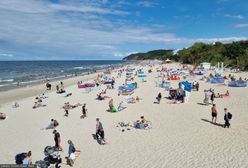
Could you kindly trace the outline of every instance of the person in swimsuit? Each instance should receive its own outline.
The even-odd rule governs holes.
[[[217,116],[216,103],[215,105],[214,103],[211,109],[212,115],[212,123],[217,123],[216,122],[217,118]],[[213,122],[213,121],[214,121],[215,122]]]

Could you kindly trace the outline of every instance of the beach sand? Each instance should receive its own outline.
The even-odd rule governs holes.
[[[242,168],[248,167],[248,116],[247,112],[248,106],[248,88],[231,88],[226,86],[212,85],[199,80],[201,90],[191,92],[188,103],[180,104],[168,104],[168,99],[162,99],[160,104],[154,104],[155,98],[160,91],[164,97],[168,93],[161,88],[155,87],[156,73],[154,68],[152,73],[148,74],[147,82],[142,83],[139,78],[134,79],[138,82],[138,88],[132,96],[138,96],[142,98],[140,102],[133,104],[126,104],[127,108],[121,112],[113,113],[107,112],[108,106],[108,100],[100,101],[96,100],[96,95],[100,91],[93,91],[89,93],[85,93],[74,85],[80,77],[64,81],[67,92],[71,92],[72,96],[66,98],[52,91],[47,93],[48,98],[42,101],[48,106],[32,109],[35,96],[41,94],[45,88],[41,85],[30,88],[25,88],[1,93],[1,103],[0,112],[8,114],[8,119],[0,122],[0,163],[14,163],[14,157],[17,153],[32,150],[32,161],[40,160],[44,158],[43,150],[48,145],[54,145],[52,130],[41,130],[41,128],[49,123],[51,118],[56,119],[60,124],[57,129],[61,135],[62,145],[64,151],[61,155],[63,159],[67,156],[68,150],[67,140],[72,140],[76,147],[82,152],[75,162],[74,167],[79,168],[112,168],[116,167],[121,168],[168,168],[192,168],[196,167],[207,168],[223,167]],[[223,108],[226,107],[233,115],[231,122],[231,128],[227,129],[220,126],[211,124],[211,106],[206,106],[198,104],[203,102],[204,95],[203,90],[211,88],[217,92],[224,93],[228,89],[231,95],[231,98],[223,98],[215,99],[218,112],[218,116],[217,123],[224,124],[224,112]],[[118,122],[131,122],[140,118],[140,116],[145,116],[145,118],[153,123],[153,128],[149,130],[141,130],[133,129],[122,132],[120,127],[116,127]],[[107,145],[100,145],[94,140],[92,136],[95,132],[95,120],[98,116],[104,127]],[[85,104],[88,111],[88,117],[84,119],[80,119],[81,111],[81,106],[69,111],[69,117],[64,117],[63,103],[68,101],[72,104],[80,103]],[[115,106],[125,98],[117,95],[117,89],[107,90],[107,95],[113,97]],[[116,88],[124,82],[124,78],[116,78]],[[12,108],[12,103],[18,98],[19,108]],[[248,73],[235,74],[238,78],[239,76],[248,77]],[[172,86],[176,87],[178,82],[174,81]],[[69,167],[66,164],[61,167]],[[117,76],[115,72],[112,76]],[[176,64],[170,64],[171,67]]]

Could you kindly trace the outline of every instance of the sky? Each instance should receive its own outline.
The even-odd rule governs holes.
[[[212,43],[218,41],[226,43],[229,42],[243,40],[248,40],[248,0],[0,0],[0,60],[119,60],[132,53],[143,52],[158,49],[180,49],[191,45],[196,42]]]

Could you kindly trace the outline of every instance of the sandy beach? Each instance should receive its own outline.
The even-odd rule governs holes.
[[[168,104],[169,100],[162,98],[160,104],[154,104],[155,98],[160,91],[163,97],[168,96],[168,91],[155,85],[157,73],[156,68],[161,68],[161,64],[152,67],[152,73],[147,73],[147,82],[141,82],[141,79],[136,77],[134,80],[138,83],[138,87],[134,92],[133,97],[139,96],[142,100],[133,104],[125,104],[126,108],[120,112],[112,113],[106,111],[108,108],[108,100],[100,101],[96,100],[96,95],[107,86],[102,85],[100,90],[94,90],[89,93],[85,93],[82,89],[78,89],[77,85],[77,81],[81,80],[85,81],[89,79],[96,78],[98,74],[92,74],[88,76],[72,78],[63,81],[65,85],[65,89],[67,93],[72,93],[71,97],[65,97],[61,94],[55,93],[55,87],[50,91],[45,94],[49,98],[43,99],[43,103],[47,106],[34,109],[32,108],[36,96],[42,94],[46,89],[44,85],[22,88],[0,93],[0,100],[1,104],[0,111],[8,116],[7,120],[0,121],[0,163],[15,163],[14,157],[18,153],[31,150],[33,162],[44,158],[44,148],[48,145],[54,146],[54,136],[51,130],[41,130],[41,128],[47,125],[53,117],[60,123],[56,130],[61,134],[61,144],[64,150],[61,154],[62,159],[68,155],[68,147],[67,140],[72,140],[76,148],[82,151],[80,155],[76,160],[74,166],[75,168],[112,168],[116,167],[123,168],[179,168],[183,167],[190,168],[198,167],[205,168],[225,167],[240,168],[244,168],[248,167],[248,124],[248,117],[247,113],[248,105],[248,87],[242,88],[229,87],[225,85],[219,85],[209,84],[197,77],[194,80],[198,81],[200,85],[199,91],[192,91],[190,95],[188,103],[176,104]],[[225,93],[228,89],[230,93],[230,98],[216,98],[215,102],[218,112],[217,123],[224,124],[224,110],[225,106],[233,115],[230,129],[225,129],[219,125],[215,125],[211,123],[211,105],[207,106],[201,104],[204,98],[204,90],[210,88],[214,89],[216,93]],[[147,130],[143,130],[132,128],[128,131],[126,128],[116,127],[119,122],[132,123],[141,117],[139,116],[145,116],[146,119],[152,122],[152,129]],[[115,107],[124,100],[124,96],[118,96],[118,86],[122,85],[125,81],[125,77],[118,78],[116,70],[110,75],[115,78],[115,89],[108,89],[106,95],[113,98]],[[92,134],[95,134],[96,117],[101,119],[105,133],[106,141],[106,145],[100,145],[93,139]],[[88,111],[87,117],[83,119],[80,118],[81,114],[81,106],[75,108],[69,111],[69,117],[65,117],[62,107],[65,102],[86,104]],[[232,74],[238,77],[248,78],[248,72],[243,72]],[[14,109],[12,106],[15,101],[19,102],[20,107]],[[171,83],[174,88],[178,88],[178,81],[172,81]],[[168,67],[175,67],[179,65],[174,63],[166,65]],[[145,73],[150,68],[146,66],[144,68]],[[58,82],[54,81],[51,85],[55,86]],[[68,165],[62,164],[62,167],[69,167]],[[222,75],[230,74],[227,72]]]

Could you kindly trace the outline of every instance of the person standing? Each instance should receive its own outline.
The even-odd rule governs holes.
[[[162,96],[160,92],[156,98],[158,104],[160,104],[160,102],[162,98]]]
[[[82,107],[82,114],[80,118],[81,118],[81,119],[86,117],[87,109],[86,110],[86,105],[85,103]]]
[[[211,107],[212,117],[212,123],[216,123],[217,117],[217,113],[216,104],[213,104],[212,109]]]
[[[195,86],[196,87],[196,91],[199,91],[199,82],[197,82]]]
[[[227,108],[224,108],[225,116],[224,114],[224,119],[225,123],[223,127],[226,128],[226,127],[229,128],[231,124],[230,123],[230,119],[232,118],[232,114],[229,112],[227,112]]]
[[[105,142],[104,136],[104,132],[103,128],[102,123],[101,123],[99,118],[96,118],[96,136],[97,140],[99,140],[100,141],[101,139],[100,145],[101,143],[102,145],[102,141]]]
[[[210,99],[213,105],[214,101],[215,95],[213,91],[211,91],[211,94]]]
[[[55,130],[53,131],[55,144],[56,149],[57,149],[63,152],[63,150],[61,146],[60,147],[61,140],[59,131],[58,133],[57,130]]]

